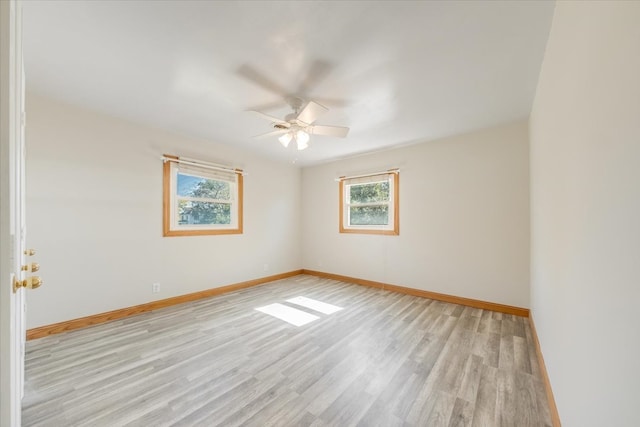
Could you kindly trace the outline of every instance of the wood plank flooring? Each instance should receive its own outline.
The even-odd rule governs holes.
[[[23,425],[28,426],[446,426],[551,426],[550,417],[528,319],[310,276],[300,276],[79,330],[27,342],[25,397],[23,401]],[[316,321],[298,327],[254,309],[277,302],[320,317]],[[340,311],[326,315],[285,301],[300,295],[344,308]]]

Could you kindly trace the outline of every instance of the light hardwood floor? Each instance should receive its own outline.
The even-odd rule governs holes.
[[[24,426],[171,426],[229,426],[240,425],[263,426],[551,426],[550,416],[527,319],[310,276],[300,276],[92,327],[27,342],[25,397],[23,403]],[[273,303],[285,304],[320,318],[299,328],[254,309]],[[344,308],[328,316],[284,301],[300,295]]]

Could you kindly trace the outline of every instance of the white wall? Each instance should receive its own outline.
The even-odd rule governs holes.
[[[529,306],[529,241],[528,132],[526,122],[522,121],[460,136],[348,159],[303,169],[303,264],[304,268],[454,295],[524,307]],[[345,234],[338,233],[338,176],[385,170],[394,167],[400,167],[400,236]]]
[[[530,123],[532,207],[532,310],[563,426],[640,426],[640,335],[638,315],[640,296],[640,2],[558,2],[543,65]]]
[[[27,100],[27,222],[28,226],[27,243],[39,252],[33,259],[40,263],[44,286],[28,295],[28,324],[30,328],[197,291],[294,270],[301,268],[300,243],[300,170],[290,165],[265,160],[231,147],[206,141],[189,139],[60,103],[29,93]],[[162,153],[228,162],[247,171],[244,182],[244,233],[240,235],[181,237],[162,237]],[[152,282],[161,282],[161,293],[150,293]]]

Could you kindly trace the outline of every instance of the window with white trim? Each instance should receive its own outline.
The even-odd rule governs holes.
[[[340,233],[357,233],[399,235],[399,193],[398,189],[399,183],[399,172],[395,172],[385,173],[368,176],[341,179],[339,184],[340,188]]]
[[[242,187],[243,181],[241,171],[223,169],[184,163],[173,157],[166,156],[164,167],[164,187],[163,226],[164,236],[178,236],[224,234],[242,234]]]

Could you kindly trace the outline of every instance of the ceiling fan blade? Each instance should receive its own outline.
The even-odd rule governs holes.
[[[312,97],[318,102],[323,105],[330,107],[344,107],[348,106],[351,102],[350,101],[346,99],[332,98],[323,98],[315,97],[316,96]],[[260,108],[263,109],[265,108]]]
[[[322,135],[342,138],[346,137],[349,131],[348,127],[316,125],[315,125],[308,127],[309,133],[316,135]]]
[[[255,105],[248,108],[249,111],[261,111],[277,109],[282,108],[290,106],[289,105],[286,101],[282,100],[278,101],[263,104],[259,105]]]
[[[278,129],[267,133],[254,136],[253,138],[263,138],[272,136],[279,135],[289,132],[289,130],[287,129]]]
[[[329,62],[322,60],[315,60],[311,65],[306,77],[300,84],[297,92],[303,96],[308,94],[324,80],[329,74],[333,66]]]
[[[257,85],[270,92],[274,93],[280,97],[285,98],[288,94],[287,90],[267,77],[257,70],[249,65],[243,64],[237,69],[236,73]]]
[[[289,123],[279,118],[263,113],[259,111],[252,110],[248,110],[248,111],[258,115],[274,123],[283,124],[287,124],[285,125],[289,126]]]
[[[296,119],[306,124],[311,124],[322,114],[329,110],[325,107],[313,101],[309,101],[302,111],[297,115]]]

